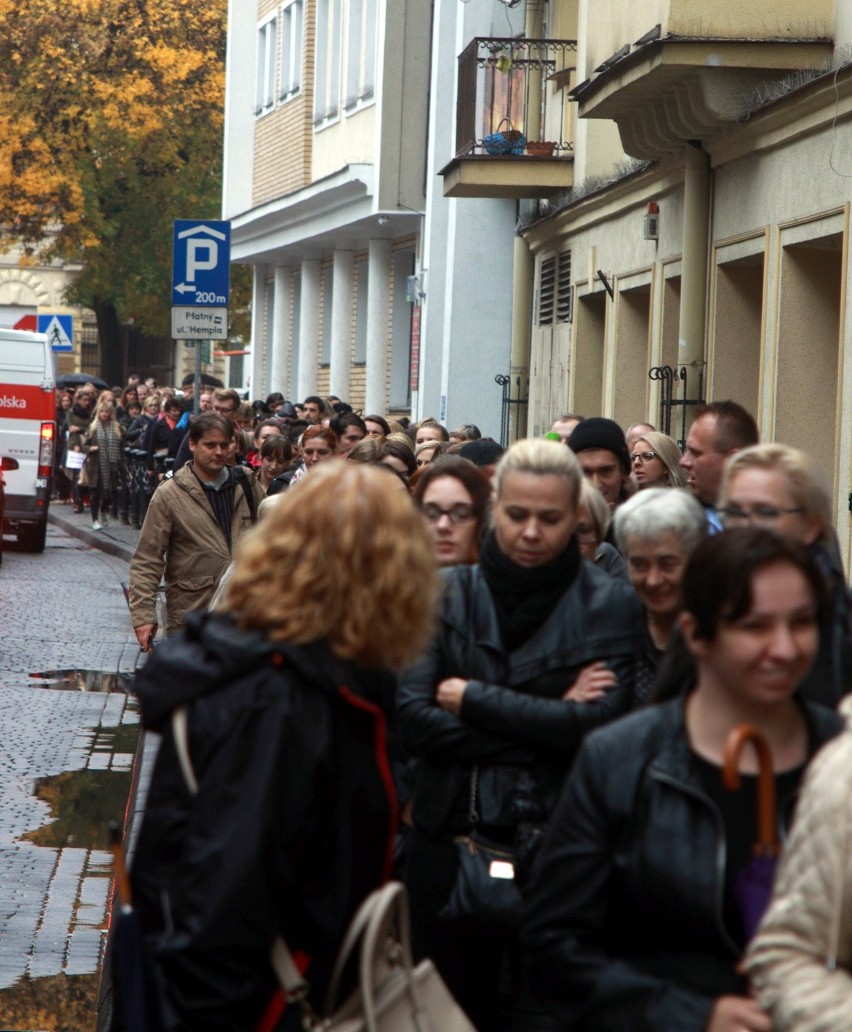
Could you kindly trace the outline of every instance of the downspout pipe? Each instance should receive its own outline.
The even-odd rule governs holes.
[[[687,401],[697,401],[699,372],[705,365],[705,336],[710,225],[711,175],[709,156],[698,144],[689,144],[684,153],[683,228],[681,295],[679,330],[678,365],[688,367]]]
[[[519,402],[528,401],[531,346],[533,261],[529,247],[525,239],[516,231],[513,248],[510,395]],[[541,38],[543,31],[544,5],[541,0],[526,0],[524,34],[527,39]],[[512,404],[509,415],[509,442],[528,436],[529,415],[524,404]],[[525,128],[528,139],[540,139],[540,112],[535,105],[530,105]],[[518,204],[518,217],[525,207],[533,207],[533,202],[525,201]],[[530,94],[535,96],[531,82]],[[540,78],[536,87],[540,91]]]

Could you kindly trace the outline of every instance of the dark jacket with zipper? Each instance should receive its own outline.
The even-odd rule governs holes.
[[[512,824],[505,807],[521,770],[532,771],[545,811],[552,810],[567,771],[586,732],[625,713],[631,707],[634,666],[646,636],[641,607],[632,590],[582,559],[577,574],[543,624],[523,645],[510,653],[503,644],[493,598],[478,566],[458,566],[448,570],[439,629],[425,653],[400,679],[398,714],[403,746],[419,760],[413,797],[413,823],[431,836],[461,829],[448,827],[467,791],[473,767],[478,767],[478,813],[483,823],[495,828]],[[590,703],[563,700],[583,666],[602,659],[617,675],[617,685],[601,699]],[[468,679],[459,718],[439,707],[434,699],[439,681],[456,676]]]
[[[229,615],[192,613],[182,634],[159,647],[136,679],[144,727],[163,734],[132,869],[134,900],[145,930],[147,955],[159,992],[164,1030],[252,1030],[276,988],[268,958],[273,937],[281,934],[293,953],[308,956],[307,978],[320,1000],[346,926],[363,898],[389,876],[396,825],[396,802],[386,754],[386,715],[392,703],[394,678],[337,661],[323,644],[296,646],[270,640],[258,631],[241,631]],[[190,794],[178,763],[171,726],[172,710],[188,704],[188,746],[200,791]]]
[[[549,1003],[568,1028],[604,1032],[703,1032],[718,995],[747,995],[747,981],[735,971],[742,952],[725,927],[723,916],[726,839],[720,811],[704,792],[693,766],[683,715],[683,697],[636,713],[590,735],[583,745],[556,812],[530,889],[524,933],[525,957],[530,980],[541,998]],[[812,704],[803,704],[808,725],[810,755],[842,729],[839,715]],[[795,798],[777,800],[782,834],[791,820]]]

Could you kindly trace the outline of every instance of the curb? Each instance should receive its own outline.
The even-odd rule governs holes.
[[[89,546],[130,563],[135,550],[135,543],[132,545],[111,536],[109,531],[96,532],[63,515],[56,513],[50,509],[48,513],[48,522],[56,526],[66,533],[84,542]]]

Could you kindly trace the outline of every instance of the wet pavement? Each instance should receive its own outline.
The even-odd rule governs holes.
[[[0,575],[0,1028],[78,1032],[95,1028],[99,977],[111,900],[111,862],[104,829],[109,818],[124,822],[138,742],[138,716],[134,700],[123,691],[140,655],[131,628],[122,586],[138,532],[121,526],[104,541],[111,551],[89,546],[90,520],[70,513],[51,520],[44,554],[26,555],[7,537]]]

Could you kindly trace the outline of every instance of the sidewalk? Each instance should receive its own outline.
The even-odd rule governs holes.
[[[135,550],[140,531],[111,519],[109,525],[97,532],[92,529],[91,513],[87,510],[81,514],[74,513],[72,505],[63,505],[57,502],[51,502],[48,514],[48,522],[55,525],[68,534],[106,553],[117,557],[129,563]]]

